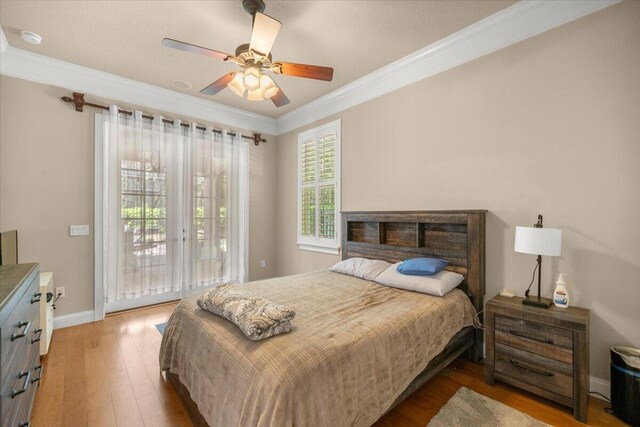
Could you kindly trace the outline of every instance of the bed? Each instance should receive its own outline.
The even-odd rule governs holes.
[[[166,326],[160,353],[160,365],[183,402],[194,424],[200,426],[253,425],[259,426],[284,425],[348,425],[369,426],[462,353],[478,361],[482,353],[482,333],[471,326],[475,311],[481,311],[484,292],[484,255],[485,211],[469,211],[373,212],[346,212],[342,214],[342,258],[363,257],[394,262],[418,256],[436,256],[450,261],[449,269],[463,274],[465,279],[459,287],[444,297],[436,297],[382,286],[369,281],[324,270],[305,274],[253,282],[245,285],[260,295],[296,310],[293,332],[258,342],[249,341],[234,324],[197,308],[195,295],[182,299]]]

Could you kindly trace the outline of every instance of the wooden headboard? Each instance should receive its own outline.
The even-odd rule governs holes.
[[[461,274],[466,278],[459,287],[466,292],[478,312],[482,310],[485,291],[485,210],[455,210],[451,211],[400,211],[366,212],[342,212],[342,258],[362,257],[396,262],[415,257],[435,257],[449,261],[447,269]]]

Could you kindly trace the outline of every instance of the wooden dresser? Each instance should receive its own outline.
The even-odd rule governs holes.
[[[41,298],[47,298],[39,292],[39,264],[19,264],[17,265],[0,266],[0,351],[1,399],[0,418],[2,427],[27,427],[28,425],[36,389],[43,371],[40,362],[39,342],[42,331],[39,327],[39,311]]]
[[[523,305],[520,297],[511,298],[496,296],[486,304],[485,324],[486,352],[485,378],[487,383],[493,385],[497,379],[573,408],[575,419],[586,423],[588,403],[589,352],[588,342],[589,330],[589,310],[575,307],[565,309],[552,306],[548,309],[544,309]]]

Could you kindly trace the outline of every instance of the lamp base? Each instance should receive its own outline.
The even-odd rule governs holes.
[[[527,305],[533,306],[535,307],[548,309],[552,304],[554,302],[550,299],[537,296],[538,297],[528,297],[522,300],[522,304]]]

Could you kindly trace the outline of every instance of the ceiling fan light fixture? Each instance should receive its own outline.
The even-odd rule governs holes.
[[[262,90],[258,88],[254,90],[250,90],[248,93],[247,99],[251,101],[261,101],[265,99],[263,95]]]
[[[260,77],[261,73],[259,67],[255,65],[250,65],[245,68],[244,73],[244,77],[243,82],[245,87],[250,91],[254,91],[260,87]]]
[[[278,88],[270,77],[266,74],[262,74],[260,78],[260,88],[265,99],[266,98],[270,98],[278,92]]]
[[[288,105],[290,101],[283,91],[269,75],[263,73],[269,71],[274,74],[318,80],[331,81],[333,77],[333,68],[306,64],[287,62],[273,62],[271,51],[282,25],[279,21],[263,13],[265,8],[264,0],[242,0],[243,7],[252,17],[253,23],[250,42],[239,45],[236,49],[234,55],[166,37],[162,41],[162,45],[166,47],[205,56],[230,63],[241,68],[237,71],[230,71],[200,91],[201,95],[213,96],[228,87],[232,92],[241,97],[253,101],[271,100],[276,107]],[[38,35],[31,34],[33,40],[42,41]],[[174,82],[175,86],[179,88],[178,82]],[[185,90],[188,84],[183,82]],[[23,33],[23,38],[30,35]]]
[[[243,82],[243,74],[241,73],[236,73],[233,78],[228,84],[228,88],[237,95],[241,97],[243,97],[246,90],[246,89]]]

